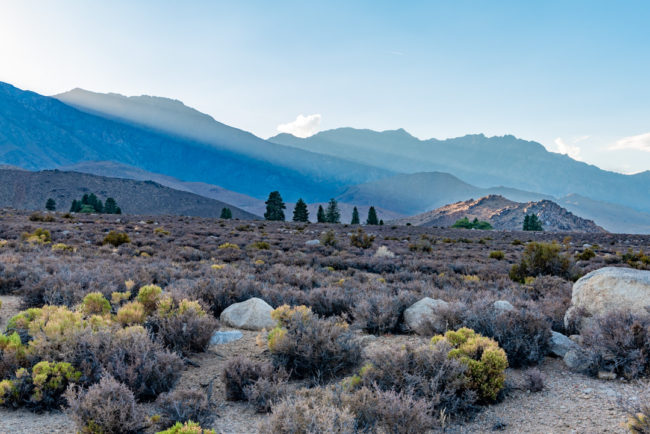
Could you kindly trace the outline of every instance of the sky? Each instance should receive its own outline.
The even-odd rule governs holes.
[[[509,134],[540,142],[548,149],[609,170],[633,173],[650,169],[650,4],[646,1],[462,1],[335,1],[286,1],[56,0],[0,0],[0,80],[49,96],[78,87],[94,91],[176,98],[224,123],[266,138],[284,131],[304,137],[326,129],[350,127],[384,130],[403,128],[419,138],[447,138],[482,132],[488,136]]]

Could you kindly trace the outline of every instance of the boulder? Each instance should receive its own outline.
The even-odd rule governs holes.
[[[583,373],[589,371],[592,367],[592,361],[590,357],[584,351],[579,348],[574,348],[569,350],[568,350],[563,358],[563,360],[567,367],[573,371]]]
[[[271,317],[272,307],[264,301],[258,298],[252,298],[242,302],[231,305],[222,312],[220,318],[221,322],[231,327],[236,328],[250,330],[255,330],[270,329],[275,327],[276,323]]]
[[[243,336],[242,332],[238,330],[233,330],[229,331],[218,331],[214,332],[212,336],[210,341],[210,345],[219,345],[231,342],[242,338]]]
[[[639,270],[627,268],[605,267],[589,273],[581,278],[573,285],[571,306],[564,316],[565,325],[569,328],[572,318],[579,312],[584,312],[585,314],[578,325],[580,329],[588,324],[588,318],[605,314],[616,310],[627,309],[638,314],[649,314],[645,307],[650,305],[650,271]]]
[[[510,311],[514,309],[514,306],[509,302],[505,300],[498,300],[493,303],[493,305],[494,309],[501,312],[506,311]]]
[[[315,246],[320,245],[320,240],[316,239],[312,239],[314,240],[309,240],[305,242],[305,245],[310,246]]]
[[[550,347],[550,353],[558,357],[564,357],[569,350],[574,349],[578,349],[579,347],[576,343],[568,337],[558,332],[553,331],[551,332]]]
[[[412,305],[404,311],[404,321],[408,328],[418,334],[438,333],[442,333],[446,331],[446,322],[440,314],[441,310],[448,308],[449,304],[444,301],[425,297]]]

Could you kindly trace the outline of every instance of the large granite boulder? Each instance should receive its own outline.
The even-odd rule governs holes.
[[[222,312],[220,318],[221,322],[231,327],[236,328],[250,330],[272,329],[277,323],[271,317],[272,307],[264,301],[258,298],[252,298],[242,302],[231,305]]]
[[[408,308],[404,312],[404,321],[408,328],[418,334],[441,333],[445,332],[447,324],[440,312],[448,308],[449,304],[444,301],[425,297]]]
[[[580,311],[584,314],[578,324],[579,328],[586,326],[590,317],[599,316],[614,311],[626,309],[638,314],[648,314],[646,307],[650,306],[650,271],[639,270],[627,268],[605,267],[589,273],[581,278],[573,285],[571,306],[566,313],[564,320],[567,328]]]

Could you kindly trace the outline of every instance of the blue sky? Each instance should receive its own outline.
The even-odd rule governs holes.
[[[604,168],[630,173],[650,169],[650,1],[415,1],[407,2],[357,1],[288,2],[282,1],[169,1],[3,0],[0,18],[0,80],[47,95],[77,88],[131,95],[148,94],[177,98],[223,122],[266,138],[282,130],[303,134],[344,126],[381,130],[403,128],[420,138],[446,138],[472,133],[491,135],[513,134]]]

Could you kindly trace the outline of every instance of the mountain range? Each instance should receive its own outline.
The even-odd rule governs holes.
[[[117,94],[102,94],[79,89],[48,97],[0,83],[0,164],[32,170],[56,169],[144,181],[151,180],[166,187],[220,201],[255,215],[263,214],[265,198],[271,190],[279,190],[289,206],[301,196],[314,209],[331,198],[339,200],[345,222],[353,206],[358,206],[363,218],[369,206],[375,206],[385,221],[430,211],[451,203],[491,195],[500,195],[512,201],[525,203],[552,200],[579,216],[592,219],[609,231],[650,233],[650,170],[633,176],[610,172],[546,150],[542,145],[510,136],[489,137],[479,134],[443,140],[420,140],[402,129],[382,132],[349,128],[324,131],[304,139],[284,134],[265,140],[247,132],[226,125],[176,100],[149,96],[128,97]]]
[[[452,225],[458,220],[466,217],[470,220],[476,219],[489,222],[495,230],[521,230],[525,216],[531,214],[537,215],[542,223],[545,232],[575,232],[602,233],[607,232],[592,221],[576,216],[552,201],[545,200],[523,203],[515,202],[498,195],[489,195],[476,200],[472,199],[447,205],[432,211],[396,221],[401,224],[411,224],[417,226],[434,226],[447,227]]]

